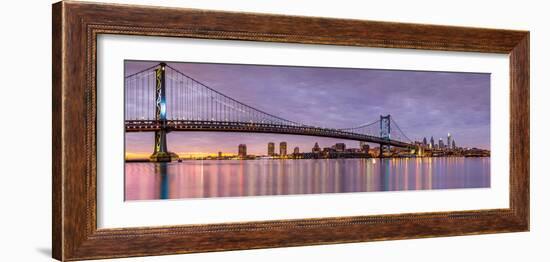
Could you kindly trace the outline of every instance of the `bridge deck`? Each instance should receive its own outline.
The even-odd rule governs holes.
[[[267,123],[237,122],[213,121],[168,120],[164,123],[157,120],[129,120],[125,121],[125,132],[142,132],[159,131],[164,126],[168,132],[173,131],[206,131],[229,132],[275,133],[276,134],[287,134],[335,138],[368,142],[406,148],[411,148],[415,146],[411,144],[395,140],[391,140],[369,135],[350,132],[343,130],[310,126],[302,125],[287,125]]]

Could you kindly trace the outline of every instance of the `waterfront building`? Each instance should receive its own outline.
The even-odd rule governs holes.
[[[435,144],[433,136],[431,136],[430,143],[430,148],[435,148]]]
[[[293,151],[294,156],[295,155],[297,155],[301,152],[299,152],[299,147],[295,147]]]
[[[268,148],[267,152],[268,151],[267,155],[272,157],[273,156],[275,155],[275,144],[273,142],[269,142],[268,144]]]
[[[360,151],[364,153],[369,153],[370,147],[367,143],[363,143],[360,148]]]
[[[447,148],[448,148],[450,149],[452,145],[451,144],[451,139],[452,141],[451,135],[452,134],[448,133],[447,140]]]
[[[280,157],[285,157],[287,154],[287,143],[283,141],[284,142],[280,142]]]
[[[324,147],[322,151],[323,153],[323,154],[327,155],[329,153],[333,153],[337,151],[332,147],[325,147],[325,149]]]
[[[334,148],[336,151],[337,152],[344,152],[346,148],[345,143],[336,143],[334,146]]]
[[[312,149],[312,153],[321,153],[321,149],[317,142],[316,142],[313,148]]]
[[[239,158],[246,158],[247,154],[247,148],[246,144],[239,144],[238,149],[238,154]]]

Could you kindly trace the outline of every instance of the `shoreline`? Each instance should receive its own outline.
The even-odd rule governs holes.
[[[209,158],[187,159],[180,159],[165,163],[179,162],[196,161],[200,160],[219,161],[243,161],[272,160],[320,160],[343,159],[405,159],[428,158],[489,158],[492,156],[488,156],[419,156],[411,157],[407,156],[399,157],[380,157],[358,158],[265,158],[257,157],[259,158],[241,159],[236,158],[232,159],[221,159]],[[151,161],[148,159],[125,159],[124,163],[161,163],[159,162]]]

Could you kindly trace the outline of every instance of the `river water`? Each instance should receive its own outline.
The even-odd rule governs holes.
[[[280,160],[276,159],[254,160],[189,160],[181,162],[163,163],[141,163],[131,162],[125,163],[125,200],[134,200],[200,198],[302,194],[390,191],[401,190],[416,190],[490,187],[490,158],[439,157],[435,158],[354,159],[316,159]]]

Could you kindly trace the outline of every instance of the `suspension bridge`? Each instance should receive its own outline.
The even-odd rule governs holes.
[[[160,162],[171,161],[178,156],[168,151],[166,133],[174,131],[198,131],[241,132],[287,134],[335,138],[380,144],[380,157],[384,147],[416,148],[412,140],[407,137],[390,115],[382,116],[374,121],[349,128],[331,128],[314,126],[296,122],[269,113],[252,106],[243,103],[225,94],[218,92],[207,85],[164,63],[161,63],[125,77],[125,132],[155,132],[154,150],[149,160]]]

